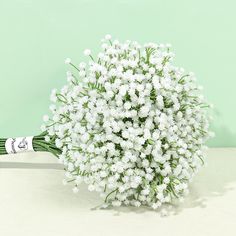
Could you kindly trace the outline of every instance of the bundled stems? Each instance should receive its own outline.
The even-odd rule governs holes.
[[[57,148],[55,144],[55,137],[50,139],[50,141],[49,142],[45,141],[45,135],[46,137],[48,133],[46,131],[38,135],[33,137],[33,141],[32,142],[34,151],[39,152],[49,152],[56,156],[57,157],[62,153],[61,149]],[[3,155],[8,154],[5,148],[5,145],[7,138],[0,138],[0,155]]]

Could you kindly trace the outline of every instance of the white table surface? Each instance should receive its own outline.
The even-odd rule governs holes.
[[[101,210],[94,208],[103,202],[95,192],[87,191],[86,186],[82,185],[78,194],[73,194],[70,185],[62,186],[64,172],[53,156],[45,153],[31,153],[6,156],[0,156],[0,236],[88,236],[127,236],[143,236],[147,235],[154,236],[158,235],[173,236],[201,236],[236,235],[236,149],[230,148],[220,148],[207,150],[207,166],[202,169],[191,184],[190,193],[185,202],[174,206],[168,216],[163,217],[158,212],[144,208],[123,207]]]

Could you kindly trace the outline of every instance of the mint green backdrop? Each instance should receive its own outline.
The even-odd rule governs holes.
[[[211,127],[216,133],[216,137],[209,142],[209,146],[236,146],[236,124],[235,120],[236,110],[235,102],[236,98],[235,90],[236,82],[235,74],[236,30],[235,24],[236,20],[235,8],[236,2],[228,0],[194,0],[165,1],[155,0],[39,0],[9,0],[0,2],[0,72],[0,136],[12,136],[31,135],[39,133],[43,115],[48,112],[50,90],[55,87],[59,88],[66,82],[65,75],[68,69],[64,62],[65,57],[69,57],[77,63],[84,59],[83,48],[90,48],[94,52],[98,52],[100,40],[107,33],[121,40],[128,39],[137,40],[141,43],[151,41],[161,43],[171,43],[176,54],[175,64],[196,73],[199,83],[204,86],[204,94],[214,105],[214,120]]]

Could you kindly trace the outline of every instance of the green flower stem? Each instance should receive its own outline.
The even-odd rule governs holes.
[[[109,202],[108,201],[109,196],[115,192],[119,191],[118,190],[118,188],[116,188],[116,189],[112,191],[106,196],[105,201],[105,202]]]
[[[72,63],[69,64],[76,69],[76,70],[80,72],[80,70]]]

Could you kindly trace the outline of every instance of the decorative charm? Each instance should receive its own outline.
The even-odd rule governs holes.
[[[34,137],[21,137],[19,138],[8,138],[5,142],[5,147],[6,151],[8,154],[12,154],[22,152],[29,152],[34,151],[32,142],[33,138]]]

